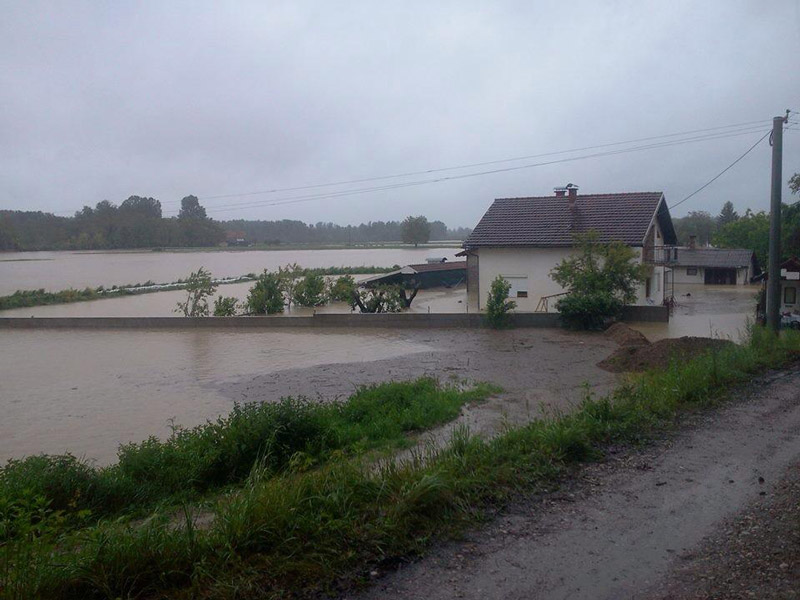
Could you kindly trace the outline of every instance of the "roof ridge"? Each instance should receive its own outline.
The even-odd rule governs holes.
[[[663,191],[644,191],[640,192],[616,192],[585,194],[578,194],[575,198],[606,197],[633,196],[650,195],[663,195]],[[516,200],[539,199],[545,199],[564,200],[568,199],[568,196],[562,196],[549,195],[545,196],[523,196],[501,197],[495,198],[495,200]]]

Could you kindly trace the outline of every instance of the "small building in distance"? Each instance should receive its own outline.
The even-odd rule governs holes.
[[[745,249],[697,248],[691,239],[689,246],[677,248],[674,262],[670,265],[674,284],[740,285],[746,285],[752,282],[753,278],[760,274],[760,270],[757,259],[753,250]]]
[[[444,262],[440,259],[435,262],[430,262],[423,264],[408,265],[392,272],[375,276],[361,281],[360,285],[366,287],[373,287],[379,285],[402,285],[407,289],[426,289],[440,287],[451,288],[466,283],[466,277],[467,261]]]

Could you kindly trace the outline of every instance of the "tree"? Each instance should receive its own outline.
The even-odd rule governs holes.
[[[699,245],[706,245],[710,243],[717,228],[717,221],[710,213],[703,211],[691,211],[685,217],[673,219],[673,222],[679,244],[683,245],[687,245],[691,236],[695,236]]]
[[[263,273],[257,278],[255,284],[250,290],[246,303],[247,308],[250,313],[260,315],[282,313],[284,309],[284,300],[280,285],[280,280],[277,274],[271,273],[265,269]]]
[[[422,216],[415,217],[409,216],[402,222],[401,238],[404,243],[413,243],[416,247],[420,243],[427,243],[430,238],[430,226],[426,217]]]
[[[360,312],[365,313],[387,313],[400,312],[405,307],[400,293],[401,287],[390,285],[375,286],[377,287],[367,288],[362,290],[356,289],[353,296],[353,304],[359,308]]]
[[[186,284],[187,297],[186,301],[177,303],[176,312],[181,312],[188,317],[193,317],[208,316],[209,312],[208,302],[208,298],[214,294],[217,286],[213,283],[210,272],[207,271],[201,266],[198,271],[191,273]]]
[[[136,196],[131,196],[120,204],[119,211],[122,212],[133,213],[146,218],[158,219],[162,218],[162,210],[160,201],[153,198],[148,198]]]
[[[339,277],[329,285],[328,295],[331,301],[348,302],[353,308],[355,305],[353,297],[357,289],[356,283],[354,279],[351,275],[344,275]]]
[[[280,288],[286,298],[286,301],[290,309],[296,295],[295,290],[299,280],[303,273],[303,268],[296,263],[292,263],[280,268],[279,266],[277,274]]]
[[[235,316],[236,314],[238,302],[237,298],[233,297],[226,297],[220,296],[215,300],[213,314],[215,317],[226,316]]]
[[[793,173],[795,174],[789,179],[788,183],[793,195],[800,193],[800,172],[797,173]]]
[[[309,273],[297,283],[294,289],[294,299],[296,304],[300,306],[311,307],[319,306],[326,303],[325,290],[326,286],[324,277],[321,275]]]
[[[735,221],[739,219],[739,215],[734,209],[732,202],[726,201],[723,206],[720,213],[717,217],[717,223],[718,227],[721,227]]]
[[[754,250],[761,265],[766,264],[769,242],[769,214],[762,211],[754,213],[748,209],[744,215],[737,220],[729,223],[720,228],[713,238],[714,245],[723,248],[742,248]]]
[[[510,283],[499,274],[491,283],[488,297],[486,307],[487,320],[492,327],[496,329],[508,327],[510,311],[516,308],[516,303],[509,299]]]
[[[597,231],[590,231],[589,233],[575,236],[577,252],[564,259],[550,273],[551,278],[568,291],[556,304],[563,322],[569,326],[582,329],[602,329],[609,320],[619,317],[623,307],[635,301],[639,285],[645,280],[648,267],[635,262],[636,252],[621,242],[599,243]]]
[[[201,206],[197,197],[193,195],[185,196],[181,201],[181,208],[178,217],[180,219],[196,219],[200,220],[207,219],[207,216],[205,208]]]

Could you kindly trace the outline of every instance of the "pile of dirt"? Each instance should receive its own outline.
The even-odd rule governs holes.
[[[606,336],[618,343],[621,346],[633,346],[650,345],[649,340],[640,332],[631,328],[623,323],[617,322],[612,325],[604,332]]]
[[[687,361],[710,350],[719,350],[734,344],[728,340],[686,336],[681,338],[671,339],[665,339],[654,343],[621,345],[619,349],[598,364],[600,368],[613,372],[645,371],[651,369],[668,367],[672,361]]]

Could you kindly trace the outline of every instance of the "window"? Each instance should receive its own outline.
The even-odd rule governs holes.
[[[686,270],[686,275],[689,276],[696,276],[698,273],[698,269],[695,267],[688,267]]]
[[[797,289],[794,287],[784,287],[784,304],[789,305],[796,304],[796,299]]]
[[[509,282],[510,286],[509,297],[514,298],[528,298],[528,278],[523,276],[509,276],[503,275],[504,279]]]

